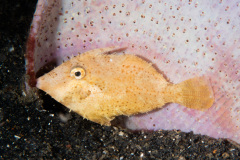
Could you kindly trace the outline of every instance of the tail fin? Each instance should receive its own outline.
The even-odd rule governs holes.
[[[190,79],[182,82],[178,84],[172,85],[169,88],[169,92],[167,92],[171,95],[167,101],[170,102],[177,103],[189,108],[200,110],[202,110],[207,109],[211,107],[214,101],[214,97],[212,89],[210,84],[205,78],[201,77],[195,77],[197,78]]]

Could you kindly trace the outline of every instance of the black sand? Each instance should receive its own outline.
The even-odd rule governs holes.
[[[239,146],[223,139],[218,140],[204,136],[185,133],[178,131],[161,131],[149,133],[143,132],[133,133],[113,127],[104,127],[83,119],[77,115],[71,112],[71,118],[66,122],[62,122],[59,117],[59,113],[67,110],[48,102],[48,107],[43,108],[41,99],[25,95],[23,83],[25,71],[25,66],[24,55],[27,36],[37,0],[1,0],[0,3],[0,103],[0,159],[183,159],[239,159],[240,153]]]

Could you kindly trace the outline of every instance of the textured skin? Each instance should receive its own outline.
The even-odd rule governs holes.
[[[111,125],[111,120],[120,115],[129,116],[148,112],[158,108],[162,108],[166,103],[178,103],[191,108],[202,110],[210,108],[212,105],[214,100],[211,87],[203,78],[196,78],[188,80],[176,85],[169,83],[165,79],[151,64],[136,56],[131,54],[103,54],[114,49],[115,48],[104,48],[89,51],[72,58],[69,61],[65,62],[48,73],[37,79],[37,87],[46,92],[55,99],[70,109],[78,113],[87,119],[103,125]]]
[[[179,129],[183,131],[203,134],[218,138],[229,138],[240,143],[240,101],[239,97],[240,93],[240,66],[239,62],[240,56],[240,8],[239,1],[233,1],[229,0],[223,1],[168,1],[130,1],[126,0],[120,1],[76,1],[64,0],[60,1],[48,0],[39,0],[28,43],[27,58],[27,69],[30,76],[30,81],[34,82],[34,76],[37,71],[49,62],[55,61],[57,66],[72,56],[92,49],[110,46],[128,46],[127,53],[135,53],[148,59],[161,69],[162,73],[174,83],[178,83],[193,77],[204,75],[209,78],[213,88],[214,95],[216,100],[213,106],[206,112],[202,112],[190,109],[174,104],[169,105],[161,110],[138,116],[130,117],[127,122],[128,127],[134,129],[146,129],[150,130],[167,129]]]

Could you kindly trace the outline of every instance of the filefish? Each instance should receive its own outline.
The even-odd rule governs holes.
[[[178,84],[169,83],[152,65],[152,64],[137,56],[132,54],[116,54],[118,53],[109,54],[108,52],[114,51],[115,47],[111,47],[107,48],[102,48],[89,51],[72,58],[51,71],[37,79],[37,87],[50,95],[50,96],[70,109],[76,112],[85,118],[102,125],[111,125],[111,121],[117,116],[123,115],[130,116],[135,114],[148,112],[162,107],[167,103],[177,103],[193,109],[203,110],[211,107],[214,101],[212,89],[207,80],[202,77],[196,77],[182,82]]]

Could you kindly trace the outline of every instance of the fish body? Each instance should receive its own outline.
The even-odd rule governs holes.
[[[145,113],[164,106],[167,103],[178,103],[187,107],[200,110],[203,110],[211,107],[214,101],[213,94],[210,84],[202,77],[196,77],[175,85],[167,81],[152,64],[137,56],[132,54],[118,54],[116,53],[108,54],[116,49],[116,47],[108,47],[89,51],[72,58],[43,76],[37,79],[37,87],[46,92],[56,100],[85,118],[97,123],[104,125],[110,125],[112,120],[117,116],[122,115],[130,116],[140,113]]]

